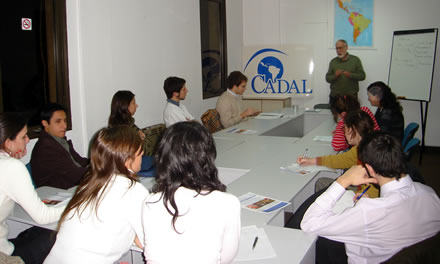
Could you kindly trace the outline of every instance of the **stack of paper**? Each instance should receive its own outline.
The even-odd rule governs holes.
[[[276,254],[269,239],[268,238],[263,228],[257,228],[255,225],[251,226],[242,227],[241,232],[240,240],[239,251],[234,261],[242,261],[257,260],[262,259],[275,258]]]
[[[280,167],[281,170],[284,170],[293,172],[304,175],[320,171],[327,171],[336,172],[336,170],[323,166],[302,166],[296,163],[292,163],[292,164],[285,167]]]
[[[49,196],[42,200],[42,202],[49,206],[53,206],[56,207],[66,205],[70,200],[72,196],[72,194],[68,192],[59,192],[55,194],[50,196]]]
[[[222,167],[218,167],[218,176],[220,180],[223,184],[228,185],[242,176],[250,171],[249,169],[226,168]]]
[[[260,113],[259,115],[254,117],[256,119],[278,119],[284,117],[284,114],[280,113]]]
[[[226,132],[230,133],[243,134],[248,134],[248,135],[257,133],[258,131],[246,129],[232,128],[234,129],[232,129]]]
[[[330,142],[331,142],[333,137],[331,136],[316,136],[312,139],[315,141]]]

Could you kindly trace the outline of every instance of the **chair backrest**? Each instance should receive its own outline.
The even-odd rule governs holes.
[[[223,129],[224,128],[220,120],[220,116],[217,110],[215,109],[209,109],[201,116],[201,120],[203,124],[208,130],[211,134]]]
[[[384,262],[388,264],[395,263],[403,264],[420,263],[429,264],[440,263],[440,250],[437,248],[440,243],[440,233],[438,233],[434,236],[420,242],[405,248],[400,251],[393,256],[389,259]]]
[[[402,146],[404,149],[406,145],[409,141],[409,140],[413,138],[419,127],[419,124],[415,123],[416,122],[412,122],[408,124],[404,131],[403,137],[402,140]]]
[[[324,104],[316,104],[314,105],[314,109],[330,109],[330,104],[326,103],[322,103]]]
[[[165,124],[161,123],[162,124],[156,124],[142,129],[142,131],[145,135],[143,147],[144,153],[144,155],[148,156],[152,156],[154,153],[156,149],[157,145],[161,138],[166,128]]]
[[[420,144],[420,139],[416,138],[411,138],[408,142],[404,148],[404,152],[406,157],[409,162],[415,151]]]

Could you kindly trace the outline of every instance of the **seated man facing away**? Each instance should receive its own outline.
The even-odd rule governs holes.
[[[230,127],[238,123],[243,119],[249,116],[254,116],[260,112],[253,108],[248,108],[242,112],[242,100],[241,96],[244,92],[246,88],[247,82],[247,77],[238,71],[233,71],[235,72],[231,72],[227,79],[227,84],[228,88],[219,98],[217,102],[216,109],[219,113],[220,117],[220,121],[225,128]]]
[[[43,186],[47,186],[65,189],[78,185],[81,179],[87,170],[88,159],[80,156],[73,147],[71,140],[67,140],[65,136],[67,125],[67,117],[65,108],[58,104],[50,103],[42,108],[40,115],[43,128],[40,133],[39,139],[33,149],[30,163],[31,163],[32,178],[36,188]]]
[[[406,173],[405,159],[399,142],[393,137],[382,132],[372,132],[363,139],[358,148],[358,158],[363,165],[354,166],[336,180],[309,208],[305,214],[301,223],[302,230],[311,233],[339,242],[345,243],[345,252],[348,257],[348,263],[380,263],[388,259],[405,247],[412,245],[435,235],[440,231],[440,200],[434,191],[428,186],[412,181]],[[337,214],[332,212],[332,208],[344,193],[346,188],[351,185],[357,185],[367,183],[377,183],[380,187],[380,197],[373,199],[364,196],[358,200],[354,207],[347,208],[341,213]],[[321,254],[325,250],[318,248],[319,243],[317,243],[317,264]],[[327,256],[338,259],[334,250]],[[331,263],[331,259],[326,258],[325,263]],[[327,246],[335,246],[330,242]]]
[[[177,77],[168,77],[164,82],[164,90],[166,94],[167,100],[163,114],[164,124],[168,127],[178,122],[195,120],[194,118],[187,109],[180,101],[185,100],[186,95],[188,91],[186,87],[186,82],[184,79]]]

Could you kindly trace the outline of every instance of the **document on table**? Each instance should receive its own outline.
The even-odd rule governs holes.
[[[342,212],[347,208],[352,207],[354,206],[354,202],[353,199],[355,195],[355,193],[351,190],[347,190],[343,195],[336,203],[334,207],[332,209],[333,212],[337,214]]]
[[[57,207],[60,206],[66,205],[70,200],[72,196],[72,193],[66,192],[57,192],[56,194],[49,196],[42,200],[42,202],[49,206]]]
[[[220,180],[223,184],[228,185],[242,176],[250,171],[249,169],[226,168],[223,167],[217,167],[218,171],[218,176]]]
[[[245,134],[249,135],[254,134],[256,134],[258,131],[246,129],[245,129],[234,128],[232,129],[226,132],[228,132],[228,133]]]
[[[293,172],[304,175],[320,171],[325,171],[336,172],[336,170],[323,166],[302,166],[296,163],[291,163],[293,164],[284,167],[280,167],[281,170],[284,170]]]
[[[320,112],[321,110],[321,109],[307,108],[306,107],[304,111],[307,112]]]
[[[315,141],[330,142],[331,142],[333,137],[331,136],[316,136],[312,139]]]
[[[258,228],[254,225],[252,226],[246,226],[241,228],[240,242],[239,249],[238,253],[234,261],[244,261],[274,258],[276,257],[276,254],[269,239],[268,238],[263,228]]]
[[[281,113],[261,113],[253,118],[258,119],[278,119],[284,117],[285,114]]]
[[[249,192],[239,197],[240,202],[241,206],[242,207],[249,210],[268,214],[283,208],[289,205],[290,203],[291,202],[287,202],[278,200],[268,197]]]

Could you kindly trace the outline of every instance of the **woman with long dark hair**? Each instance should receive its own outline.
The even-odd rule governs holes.
[[[335,130],[333,131],[332,146],[335,151],[342,151],[346,150],[351,147],[346,140],[346,136],[344,130],[344,119],[348,112],[354,111],[361,110],[368,114],[372,120],[374,124],[374,130],[380,130],[380,126],[377,122],[373,114],[369,108],[365,106],[361,107],[357,97],[349,95],[338,95],[333,98],[330,105],[331,111],[337,124]]]
[[[59,230],[56,242],[45,262],[57,264],[68,263],[80,263],[85,261],[89,263],[112,263],[120,258],[130,247],[138,236],[142,237],[141,211],[142,203],[148,192],[143,185],[139,183],[136,173],[140,169],[142,153],[142,141],[136,132],[128,126],[115,126],[101,129],[97,133],[92,141],[90,153],[91,162],[89,170],[83,178],[75,193],[61,217],[58,226]],[[138,241],[137,245],[142,248],[142,244]]]
[[[380,81],[378,81],[369,85],[367,89],[368,99],[370,101],[371,105],[377,107],[377,110],[375,114],[375,117],[382,131],[390,134],[397,138],[398,140],[402,141],[403,134],[404,128],[404,117],[402,113],[402,108],[394,93],[391,90],[386,84]]]
[[[8,255],[20,256],[27,263],[42,263],[53,244],[52,231],[37,227],[33,227],[23,232],[16,238],[8,241],[7,237],[8,233],[8,227],[6,220],[13,210],[16,203],[20,205],[31,217],[37,224],[45,224],[56,222],[64,209],[64,206],[50,208],[42,202],[35,190],[30,176],[24,164],[18,160],[27,154],[26,146],[29,141],[27,134],[27,127],[25,119],[16,114],[10,113],[0,113],[0,218],[0,251]]]
[[[143,221],[145,244],[144,254],[147,263],[231,263],[238,250],[240,230],[240,204],[236,196],[226,193],[226,186],[220,182],[215,164],[216,150],[214,141],[207,129],[197,122],[179,122],[169,127],[160,141],[156,155],[157,173],[157,178],[151,194],[146,199],[143,206]]]
[[[110,116],[108,122],[108,126],[128,125],[134,128],[140,135],[141,139],[145,139],[145,135],[135,124],[135,120],[133,117],[139,105],[136,102],[135,95],[131,91],[125,90],[120,90],[115,93],[112,99],[111,106],[111,111]]]

